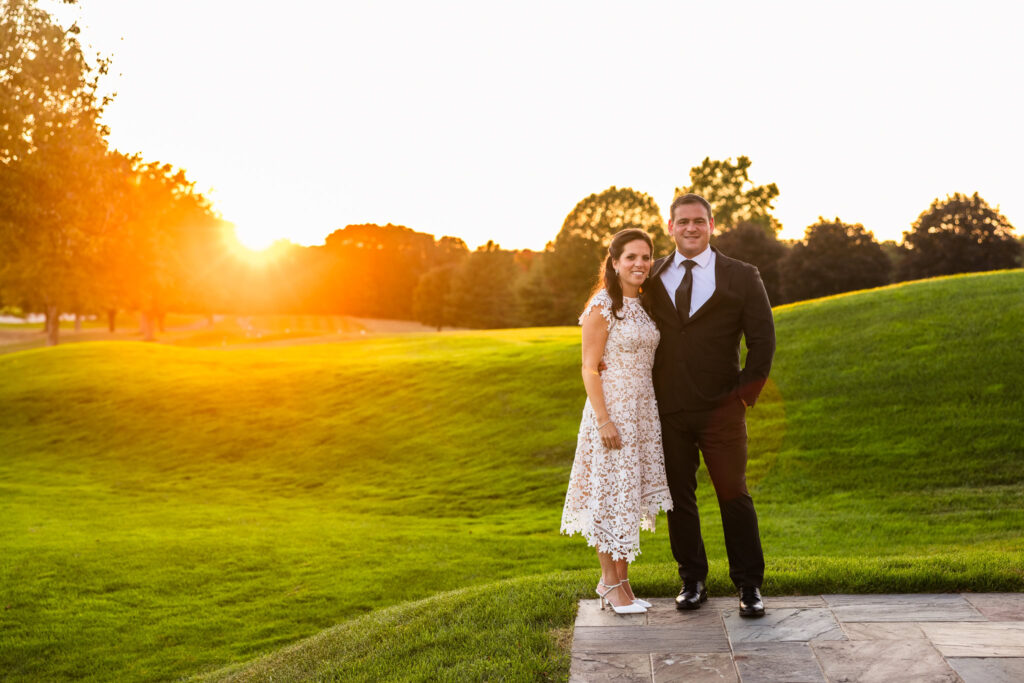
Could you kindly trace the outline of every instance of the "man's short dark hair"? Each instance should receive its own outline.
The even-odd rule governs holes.
[[[670,209],[670,222],[674,221],[674,211],[677,206],[692,204],[701,204],[705,209],[709,223],[712,219],[712,210],[708,201],[703,197],[694,193],[688,193],[676,197],[672,203]]]

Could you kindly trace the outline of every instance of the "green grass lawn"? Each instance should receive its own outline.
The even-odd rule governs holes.
[[[196,674],[219,678],[379,680],[564,678],[575,601],[597,581],[596,558],[579,538],[558,537],[557,529],[584,395],[579,377],[579,330],[556,328],[400,336],[334,344],[227,350],[118,342],[80,344],[0,355],[0,671],[13,679],[172,679]],[[751,479],[768,563],[766,595],[833,591],[1024,590],[1024,439],[1019,424],[1024,408],[1020,332],[1024,327],[1024,272],[1014,271],[915,283],[777,308],[778,350],[772,381],[750,417]],[[672,595],[677,588],[662,519],[658,534],[644,535],[633,586],[643,595]],[[701,502],[714,594],[730,594],[716,503],[702,470]]]
[[[328,335],[357,337],[372,331],[355,318],[337,315],[250,315],[216,316],[212,319],[202,315],[168,314],[165,320],[165,331],[155,331],[156,340],[162,343],[190,347],[219,347],[262,344],[291,340],[321,337]],[[142,339],[138,314],[123,313],[118,316],[115,333],[109,332],[105,318],[83,320],[82,329],[76,331],[74,321],[61,320],[60,345],[100,341],[138,341]],[[0,323],[0,354],[48,347],[41,323]]]

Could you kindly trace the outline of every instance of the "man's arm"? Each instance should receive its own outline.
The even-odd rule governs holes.
[[[752,279],[747,288],[742,321],[742,329],[748,351],[744,367],[741,372],[738,392],[741,399],[748,407],[754,405],[768,377],[775,350],[775,338],[774,323],[770,303],[762,281],[756,268],[752,267],[748,276]]]

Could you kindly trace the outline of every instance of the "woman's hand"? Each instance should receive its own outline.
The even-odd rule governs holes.
[[[612,449],[620,449],[622,446],[621,438],[614,423],[610,420],[600,426],[598,431],[605,448]]]

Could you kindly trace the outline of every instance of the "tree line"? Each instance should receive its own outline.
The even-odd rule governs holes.
[[[350,225],[329,235],[323,245],[304,247],[281,241],[272,248],[273,257],[259,264],[237,257],[230,228],[179,168],[109,149],[100,116],[110,99],[100,95],[99,82],[110,64],[84,54],[74,26],[65,30],[31,0],[0,0],[0,307],[45,312],[50,343],[58,342],[60,313],[105,315],[113,331],[118,311],[139,312],[145,338],[151,338],[167,312],[339,314],[420,321],[429,325],[480,328],[573,324],[585,302],[613,233],[632,226],[651,233],[657,255],[670,253],[674,245],[666,231],[666,219],[650,195],[628,188],[612,187],[579,200],[544,250],[506,250],[491,242],[473,251],[459,238],[435,236],[397,225]],[[703,160],[676,193],[695,192],[708,198],[715,210],[716,231],[711,243],[725,253],[758,266],[773,305],[935,275],[1019,267],[1022,247],[1007,219],[978,195],[955,194],[934,201],[904,233],[901,243],[879,242],[863,225],[821,218],[798,240],[778,240],[780,224],[771,212],[779,191],[775,183],[758,186],[749,181],[750,158]]]
[[[690,170],[689,183],[675,189],[675,196],[693,191],[707,198],[714,208],[715,232],[710,243],[722,252],[758,266],[773,306],[924,277],[1021,267],[1024,239],[1015,237],[1012,224],[980,196],[957,193],[934,201],[902,235],[902,242],[880,242],[861,224],[821,218],[798,240],[779,240],[780,223],[771,213],[779,191],[775,183],[758,186],[749,181],[750,158],[740,156],[736,161],[706,159]],[[476,327],[573,324],[592,288],[612,235],[626,227],[644,228],[654,239],[656,256],[669,254],[675,247],[665,228],[667,222],[651,197],[634,189],[613,187],[582,199],[569,213],[557,235],[541,252],[503,252],[492,244],[424,273],[415,291],[413,315],[425,324]]]

